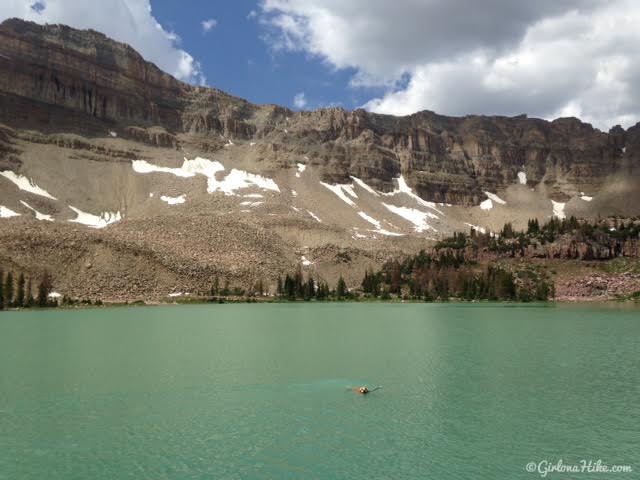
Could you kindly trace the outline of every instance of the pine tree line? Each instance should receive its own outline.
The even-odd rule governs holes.
[[[323,301],[332,299],[339,300],[349,299],[352,296],[347,287],[344,278],[340,276],[334,290],[329,287],[328,283],[320,280],[316,281],[311,274],[305,281],[301,269],[292,274],[287,274],[283,277],[279,276],[277,281],[276,293],[279,299],[294,300],[303,300],[307,301],[312,300]]]
[[[461,251],[455,252],[449,249],[431,255],[424,251],[404,259],[402,263],[395,260],[388,262],[376,273],[371,269],[366,271],[361,285],[363,294],[368,297],[386,299],[397,297],[428,301],[440,300],[444,301],[454,298],[464,300],[545,301],[555,296],[554,284],[544,270],[527,266],[512,270],[503,266],[491,264],[483,268],[472,262],[466,261]]]
[[[523,256],[526,248],[533,244],[551,244],[563,236],[570,236],[572,241],[586,243],[588,249],[594,244],[610,247],[612,256],[621,255],[621,242],[640,239],[640,222],[636,220],[602,219],[597,219],[592,221],[578,220],[575,216],[564,219],[553,218],[541,225],[537,219],[530,219],[527,224],[527,230],[517,231],[510,222],[505,223],[501,231],[496,234],[490,232],[480,233],[474,227],[470,229],[469,233],[457,232],[451,237],[442,240],[435,245],[437,250],[447,249],[460,250],[470,247],[477,249],[485,248],[489,251],[500,254],[509,254],[512,258],[518,254]],[[591,259],[588,252],[585,259]]]
[[[39,277],[35,297],[32,288],[33,282],[31,278],[27,278],[22,271],[18,276],[17,281],[15,281],[13,271],[7,271],[6,276],[0,267],[0,310],[7,308],[53,307],[58,305],[57,300],[49,298],[52,291],[52,276],[46,271]]]

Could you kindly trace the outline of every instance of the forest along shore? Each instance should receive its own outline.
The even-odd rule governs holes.
[[[468,233],[459,232],[439,242],[432,248],[398,259],[390,259],[379,269],[367,268],[360,284],[349,286],[341,275],[334,286],[299,267],[295,272],[277,274],[274,287],[260,281],[251,287],[233,286],[217,277],[200,291],[169,293],[162,301],[142,298],[127,302],[96,298],[73,298],[55,290],[55,272],[45,271],[36,276],[0,269],[0,309],[68,307],[115,304],[263,302],[304,301],[501,301],[517,302],[548,301],[627,301],[640,302],[640,221],[636,219],[621,221],[610,219],[589,222],[571,218],[561,220],[554,218],[541,226],[537,220],[529,220],[527,230],[517,231],[508,222],[500,232],[485,232],[472,227]]]

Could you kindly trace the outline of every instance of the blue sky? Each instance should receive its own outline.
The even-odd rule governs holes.
[[[42,23],[62,23],[77,28],[91,28],[132,46],[149,60],[180,79],[197,84],[203,83],[257,103],[271,103],[307,109],[337,105],[350,110],[361,106],[377,113],[404,115],[427,109],[446,115],[484,114],[509,116],[523,114],[548,119],[575,116],[605,131],[617,123],[627,128],[640,120],[640,1],[634,0],[385,0],[101,0],[0,0],[0,19],[18,17]],[[212,20],[209,31],[204,31],[202,22]],[[304,94],[302,103],[293,99]]]
[[[257,2],[245,0],[230,1],[168,0],[151,0],[153,15],[167,29],[173,31],[180,36],[180,46],[199,61],[207,84],[256,103],[273,103],[294,108],[294,96],[304,92],[307,110],[336,104],[350,109],[360,107],[375,94],[383,92],[383,88],[351,88],[349,82],[354,73],[354,68],[337,69],[318,57],[305,52],[295,52],[276,50],[263,38],[270,32],[257,15],[250,17],[250,12],[260,11]],[[200,23],[209,19],[215,19],[217,24],[206,33]]]

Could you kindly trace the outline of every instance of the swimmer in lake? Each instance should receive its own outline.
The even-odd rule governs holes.
[[[377,390],[381,388],[380,386],[377,387],[371,390],[370,390],[365,386],[362,386],[358,387],[352,387],[350,390],[363,395],[370,393]]]

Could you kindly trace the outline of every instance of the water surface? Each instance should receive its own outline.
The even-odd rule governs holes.
[[[640,310],[622,307],[405,304],[345,304],[211,305],[57,311],[29,311],[0,314],[0,479],[399,479],[410,478],[465,479],[498,479],[541,478],[524,470],[527,463],[541,460],[574,462],[585,459],[635,466],[633,474],[617,474],[613,478],[640,478]],[[384,387],[366,397],[347,392],[346,387],[364,384]],[[611,478],[606,476],[558,474],[547,478]]]

